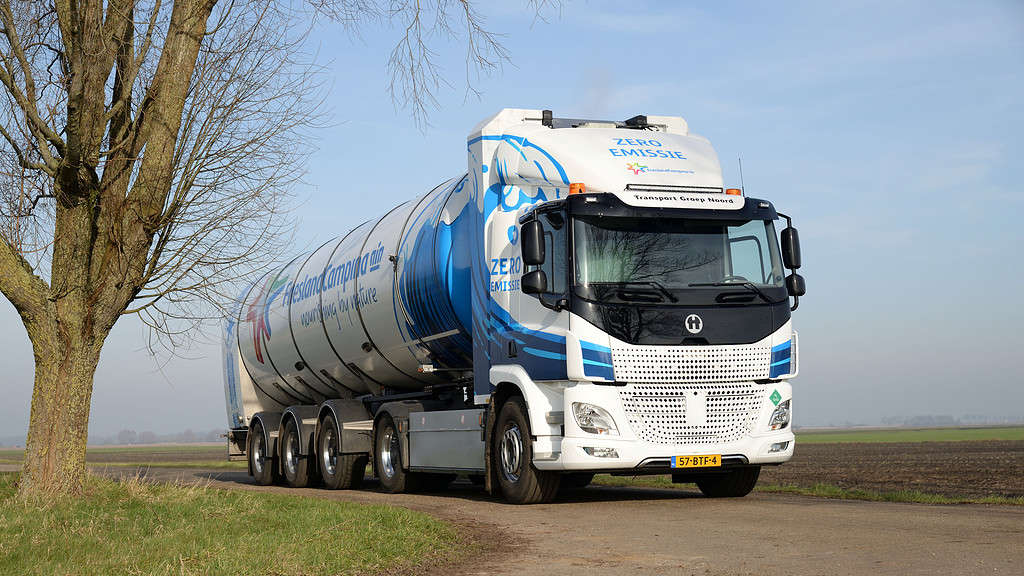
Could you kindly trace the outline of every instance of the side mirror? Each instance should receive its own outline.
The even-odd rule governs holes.
[[[790,296],[798,297],[805,296],[806,290],[804,278],[795,272],[786,277],[785,281],[787,290]]]
[[[788,225],[781,233],[781,249],[783,261],[786,268],[791,269],[798,269],[801,265],[801,255],[798,230]]]
[[[521,288],[524,294],[540,294],[546,292],[547,288],[547,282],[546,273],[542,270],[534,270],[522,276],[521,283]]]
[[[543,225],[539,220],[533,219],[522,225],[521,234],[521,244],[522,256],[524,265],[540,265],[544,263],[545,257],[545,248],[543,232]]]

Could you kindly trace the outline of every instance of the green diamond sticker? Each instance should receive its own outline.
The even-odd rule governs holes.
[[[781,396],[777,390],[774,390],[772,394],[770,395],[770,399],[773,403],[773,404],[777,406],[781,400]]]

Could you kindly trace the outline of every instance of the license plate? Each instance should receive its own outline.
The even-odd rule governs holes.
[[[721,467],[721,455],[714,455],[678,456],[671,459],[671,468],[690,468],[717,467]]]

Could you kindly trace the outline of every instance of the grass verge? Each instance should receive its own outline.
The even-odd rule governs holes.
[[[390,572],[454,558],[460,540],[454,527],[423,514],[396,507],[350,503],[282,495],[219,490],[201,485],[150,484],[135,478],[119,482],[91,476],[83,497],[47,502],[40,507],[22,503],[14,497],[16,475],[3,473],[0,477],[0,574],[238,574],[279,574],[324,575]]]
[[[810,486],[760,484],[754,489],[759,492],[793,494],[835,499],[862,500],[866,501],[935,504],[990,504],[1024,506],[1024,497],[1013,498],[998,496],[972,497],[959,497],[934,494],[911,490],[903,490],[887,492],[880,492],[858,489],[848,489],[829,484],[820,483]],[[665,489],[694,489],[693,484],[673,484],[670,476],[656,476],[620,477],[607,475],[599,475],[594,478],[593,484],[608,486],[647,487]]]

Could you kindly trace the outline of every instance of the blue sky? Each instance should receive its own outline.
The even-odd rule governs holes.
[[[621,3],[571,1],[536,23],[521,3],[480,3],[491,29],[502,32],[513,61],[498,73],[473,81],[482,96],[465,98],[465,56],[458,41],[437,44],[438,58],[452,87],[439,93],[430,128],[418,130],[407,111],[396,110],[386,95],[386,62],[397,33],[385,27],[369,28],[357,39],[327,27],[314,36],[330,87],[324,119],[331,125],[317,132],[318,152],[309,159],[306,185],[298,191],[296,251],[314,246],[465,170],[465,136],[475,123],[503,107],[548,108],[563,116],[623,119],[638,114],[681,115],[717,147],[728,184],[739,185],[735,159],[742,157],[747,194],[772,200],[801,230],[808,295],[793,319],[801,335],[801,376],[794,382],[797,424],[878,423],[883,417],[939,414],[1024,418],[1024,364],[1021,360],[1024,280],[1021,189],[1011,168],[1024,153],[1024,4],[1016,2],[720,3],[633,2],[625,9]],[[97,374],[91,431],[102,436],[124,428],[164,432],[225,426],[218,346],[200,343],[161,369],[138,344],[144,332],[125,318],[110,339]],[[26,429],[31,387],[31,349],[11,305],[0,300],[0,340],[6,400],[0,407],[0,436],[17,436]]]

